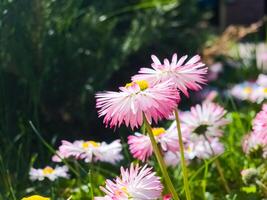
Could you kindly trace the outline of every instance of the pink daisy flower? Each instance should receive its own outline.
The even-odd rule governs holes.
[[[57,155],[54,155],[52,158],[53,161],[56,162],[61,162],[61,159],[62,158],[68,158],[73,157],[77,159],[80,159],[82,153],[83,155],[84,151],[83,145],[84,141],[80,140],[75,141],[72,143],[68,141],[64,140],[62,140],[61,143],[62,143],[57,152]],[[60,158],[58,157],[62,157]]]
[[[171,63],[168,59],[164,59],[163,65],[160,61],[155,55],[151,55],[153,62],[151,65],[153,69],[149,68],[141,68],[138,75],[133,76],[132,80],[136,81],[137,80],[147,80],[150,84],[154,85],[166,81],[171,81],[174,87],[182,91],[187,97],[189,96],[188,89],[197,91],[197,90],[201,89],[201,84],[206,83],[206,78],[204,77],[208,71],[206,66],[202,63],[199,55],[196,55],[186,62],[185,61],[188,56],[183,56],[178,61],[176,52],[172,57]]]
[[[128,138],[128,142],[130,151],[134,158],[138,159],[144,162],[145,161],[152,155],[153,150],[151,142],[149,136],[141,134],[142,133],[135,133],[135,135],[130,135]],[[172,125],[169,129],[165,130],[164,128],[153,128],[152,131],[154,135],[156,141],[159,145],[160,146],[162,151],[164,152],[168,151],[175,152],[179,150],[178,139],[178,138],[175,127]],[[186,141],[187,139],[185,136],[183,141]]]
[[[97,200],[126,200],[130,199],[137,200],[154,200],[160,198],[162,193],[163,187],[160,181],[160,178],[155,175],[155,172],[152,172],[152,168],[146,167],[148,166],[141,167],[131,164],[130,168],[128,169],[121,168],[121,177],[116,177],[113,181],[109,180],[106,180],[106,186],[100,189],[107,195],[104,197],[100,197],[94,198]]]
[[[181,115],[180,117],[182,126],[184,126],[186,131],[193,134],[211,136],[221,136],[224,132],[220,129],[224,126],[230,122],[224,117],[226,113],[225,109],[219,105],[211,102],[205,102],[200,105],[192,106],[190,112],[186,112]]]
[[[104,123],[113,127],[120,126],[123,122],[127,126],[129,126],[133,129],[142,125],[143,121],[143,114],[151,124],[152,120],[156,122],[163,118],[167,118],[176,107],[180,99],[178,91],[171,87],[170,82],[166,82],[159,84],[155,85],[151,85],[146,81],[140,80],[128,84],[124,87],[120,87],[120,92],[104,92],[96,94],[96,106],[99,110],[99,117],[104,116]]]
[[[144,162],[145,161],[152,155],[153,151],[152,145],[149,137],[145,135],[143,135],[139,133],[135,133],[135,135],[132,135],[128,136],[128,141],[129,149],[133,157],[140,160]]]
[[[81,140],[75,141],[72,143],[64,140],[63,139],[62,144],[57,152],[57,155],[52,156],[52,160],[55,162],[61,162],[61,158],[68,158],[73,157],[76,159],[82,159],[86,162],[97,162],[95,161],[107,162],[113,164],[123,159],[123,157],[121,153],[122,149],[122,144],[121,146],[120,140],[116,140],[109,144],[108,144],[104,142],[96,142],[91,140],[89,141],[85,141]]]
[[[253,121],[253,128],[254,132],[265,132],[267,135],[267,104],[264,104],[262,108],[262,109],[263,110],[258,113]]]
[[[95,149],[94,153],[95,157],[95,161],[107,162],[108,163],[115,164],[123,159],[122,152],[122,145],[120,141],[121,140],[116,140],[109,144],[108,144],[105,142],[103,142],[101,143],[99,148]]]
[[[253,121],[253,132],[245,136],[242,143],[243,151],[248,155],[259,157],[264,156],[262,157],[267,158],[267,104],[264,104],[261,111],[258,113]]]
[[[252,132],[252,133],[245,136],[242,144],[243,150],[247,155],[251,155],[252,157],[256,156],[257,157],[262,157],[267,158],[267,133],[261,132]]]

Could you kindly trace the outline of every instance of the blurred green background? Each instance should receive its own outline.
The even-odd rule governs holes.
[[[2,134],[12,138],[20,132],[27,135],[29,131],[25,125],[31,119],[42,131],[48,137],[55,135],[66,138],[73,137],[85,137],[104,138],[111,135],[112,131],[106,129],[97,118],[94,96],[96,91],[113,89],[130,81],[130,76],[136,73],[141,66],[149,66],[151,62],[150,55],[154,54],[171,57],[171,53],[178,51],[179,54],[194,54],[208,36],[204,13],[200,11],[196,0],[154,0],[136,1],[128,0],[104,1],[70,0],[66,1],[56,0],[3,0],[0,7],[1,19],[0,23],[1,45],[0,53],[1,87],[0,107],[1,111],[0,122],[0,130]]]

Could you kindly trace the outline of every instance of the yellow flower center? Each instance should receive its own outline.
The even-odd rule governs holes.
[[[89,148],[90,146],[95,147],[99,147],[100,145],[100,143],[93,141],[85,141],[87,142],[83,142],[82,147],[85,149]]]
[[[22,198],[22,200],[50,200],[50,198],[44,197],[37,195],[32,195],[34,196],[26,197]]]
[[[267,88],[264,88],[263,91],[265,93],[267,93]]]
[[[127,88],[133,86],[134,82],[136,85],[137,83],[139,87],[141,91],[142,91],[148,88],[149,86],[148,82],[145,80],[138,80],[130,83],[128,83],[124,86]]]
[[[190,146],[186,149],[187,151],[187,152],[191,153],[193,150]]]
[[[246,87],[243,89],[244,93],[248,94],[252,93],[252,88],[250,87]]]
[[[54,171],[54,169],[50,167],[45,167],[43,170],[43,174],[46,175],[52,174]]]
[[[120,189],[126,193],[128,193],[128,191],[126,187],[125,186]]]
[[[153,128],[152,131],[154,136],[158,136],[165,133],[167,131],[163,128]]]
[[[120,197],[124,192],[128,197],[129,195],[127,188],[124,186],[119,189],[115,191],[115,196]]]

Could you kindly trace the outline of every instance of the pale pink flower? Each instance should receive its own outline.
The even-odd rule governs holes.
[[[99,110],[99,117],[104,116],[104,123],[113,127],[119,126],[123,123],[127,126],[129,126],[133,129],[142,125],[143,121],[143,114],[148,120],[151,124],[153,119],[156,123],[157,121],[163,118],[167,118],[176,107],[180,99],[179,93],[176,89],[172,88],[170,82],[166,82],[155,85],[151,85],[146,81],[142,80],[134,82],[128,84],[124,87],[120,87],[120,92],[104,92],[96,94],[96,106]]]
[[[145,135],[143,135],[140,133],[135,133],[135,135],[132,135],[128,137],[128,142],[130,151],[134,158],[136,158],[144,162],[146,160],[152,155],[153,150],[151,142],[149,136]],[[165,152],[169,151],[174,152],[175,152],[179,150],[179,146],[178,137],[176,130],[176,125],[175,128],[172,124],[169,129],[165,130],[164,128],[153,128],[152,131],[156,141],[159,145],[160,146],[162,151]],[[186,135],[182,138],[185,139],[182,141],[187,141]]]
[[[144,162],[145,161],[152,155],[153,151],[152,145],[150,140],[148,136],[140,134],[141,133],[135,133],[135,135],[132,135],[128,136],[128,141],[129,149],[133,157],[140,160]]]
[[[53,181],[60,177],[64,178],[68,178],[69,176],[67,172],[68,172],[68,168],[65,166],[59,167],[61,166],[57,166],[54,168],[53,168],[49,166],[44,167],[46,168],[40,169],[31,168],[29,174],[31,180],[33,181],[38,180],[38,181],[42,181],[46,178],[47,178],[52,181]]]
[[[86,162],[94,162],[98,161],[111,163],[114,164],[119,161],[123,159],[123,157],[121,153],[122,149],[122,144],[121,146],[120,140],[116,140],[109,144],[105,142],[96,142],[91,140],[89,141],[85,141],[81,140],[75,141],[72,143],[64,140],[63,139],[62,144],[57,152],[57,155],[52,156],[52,160],[55,162],[61,162],[61,158],[70,158],[72,157],[76,159],[82,159]]]
[[[262,156],[267,159],[267,104],[262,105],[262,110],[258,113],[253,121],[253,131],[249,134],[244,137],[242,145],[243,149],[244,152],[249,155],[256,156]]]
[[[75,141],[72,143],[68,141],[64,140],[62,140],[62,144],[57,152],[60,157],[63,158],[70,158],[72,157],[76,159],[85,159],[89,162],[91,162],[93,157],[93,149],[98,146],[99,146],[99,143],[92,141],[87,141],[79,140]],[[56,162],[62,160],[56,155],[52,157],[52,160]]]
[[[262,132],[266,133],[267,136],[267,104],[265,104],[262,106],[262,110],[258,113],[253,121],[253,131],[256,132]]]
[[[113,164],[114,164],[122,160],[123,158],[122,153],[121,155],[122,149],[122,145],[120,141],[121,140],[116,140],[109,144],[105,143],[107,142],[102,142],[99,148],[96,148],[94,152],[95,157],[95,161],[107,162]]]
[[[136,81],[137,80],[147,80],[150,84],[154,85],[166,81],[172,82],[173,86],[178,89],[182,91],[187,97],[189,96],[188,89],[196,91],[201,89],[201,84],[205,84],[206,80],[205,76],[207,73],[207,67],[202,63],[199,55],[196,55],[189,60],[190,61],[185,62],[188,56],[183,56],[178,61],[176,52],[172,57],[171,63],[168,59],[164,59],[162,64],[159,59],[154,55],[151,56],[153,63],[151,64],[152,68],[141,68],[138,75],[133,76],[132,80]]]
[[[255,157],[261,156],[265,158],[267,158],[267,134],[266,130],[265,132],[256,131],[258,132],[253,132],[245,136],[242,143],[243,151],[248,155],[257,156]]]
[[[217,137],[212,137],[208,138],[208,140],[203,137],[197,136],[199,137],[192,137],[190,142],[189,140],[185,145],[184,151],[185,159],[188,165],[190,161],[196,158],[201,159],[208,159],[214,156],[222,154],[224,151],[224,147]],[[164,154],[164,159],[167,166],[172,166],[174,167],[180,164],[180,153],[179,151],[175,152],[171,152],[169,151]]]
[[[207,136],[221,136],[223,133],[222,129],[225,125],[229,123],[229,122],[225,117],[226,111],[224,108],[217,104],[210,102],[205,102],[200,105],[192,106],[190,112],[184,112],[180,117],[181,122],[182,126],[184,126],[186,131],[187,131],[194,134],[201,135],[203,134]]]
[[[116,177],[113,181],[109,180],[106,180],[106,186],[100,189],[107,195],[103,197],[98,197],[94,199],[98,200],[131,200],[129,199],[136,200],[154,200],[160,198],[162,193],[163,187],[160,181],[160,178],[155,175],[155,172],[152,172],[152,168],[146,167],[148,166],[141,167],[131,164],[130,168],[128,169],[121,168],[121,177]]]

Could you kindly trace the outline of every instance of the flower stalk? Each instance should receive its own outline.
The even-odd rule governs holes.
[[[161,170],[163,176],[169,191],[170,191],[174,200],[179,200],[179,198],[174,187],[170,178],[168,174],[166,165],[164,161],[160,151],[158,147],[152,131],[152,127],[151,126],[148,122],[144,114],[144,122],[150,139],[152,144],[153,150],[155,154]]]
[[[181,162],[183,178],[184,186],[186,197],[187,200],[191,200],[191,196],[189,187],[188,176],[187,168],[185,160],[184,151],[184,147],[182,137],[180,122],[179,117],[178,110],[177,108],[174,110],[176,122],[178,135],[179,144],[180,148]]]
[[[214,162],[217,170],[219,174],[224,187],[227,193],[230,193],[231,192],[227,182],[224,176],[223,170],[219,161],[217,157]],[[214,157],[215,155],[215,153],[210,143],[210,141],[209,141],[207,136],[206,135],[205,133],[204,136],[206,141],[207,141],[213,155]]]

